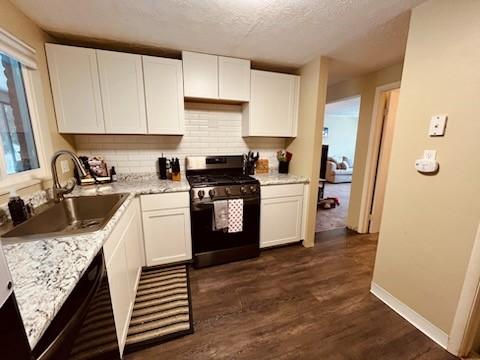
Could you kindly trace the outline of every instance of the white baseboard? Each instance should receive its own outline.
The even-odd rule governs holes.
[[[434,325],[426,319],[406,305],[397,299],[387,291],[372,281],[370,292],[410,323],[443,348],[447,350],[448,338],[448,334]]]

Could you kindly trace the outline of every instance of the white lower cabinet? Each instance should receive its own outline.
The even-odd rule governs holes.
[[[189,260],[192,258],[191,232],[190,223],[189,195],[188,192],[173,193],[152,195],[143,195],[141,198],[146,261],[147,266],[153,266]]]
[[[122,356],[125,345],[130,319],[132,312],[135,299],[135,296],[142,265],[141,244],[142,238],[140,218],[139,200],[135,198],[127,209],[103,246],[113,311],[118,342],[120,353]]]
[[[290,243],[302,240],[302,228],[303,224],[302,220],[303,214],[303,184],[290,184],[286,185],[274,185],[262,186],[261,191],[261,213],[260,246],[262,248]]]

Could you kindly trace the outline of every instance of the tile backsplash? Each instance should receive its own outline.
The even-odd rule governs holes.
[[[78,154],[87,156],[100,155],[107,161],[108,166],[115,166],[118,173],[128,173],[153,172],[157,171],[157,158],[164,154],[167,158],[178,157],[184,171],[184,160],[186,156],[203,155],[237,155],[250,151],[260,152],[260,158],[268,159],[271,168],[277,168],[276,151],[285,147],[285,138],[242,138],[241,130],[242,109],[240,105],[209,104],[197,103],[185,103],[185,132],[183,136],[131,135],[75,135],[75,141]]]

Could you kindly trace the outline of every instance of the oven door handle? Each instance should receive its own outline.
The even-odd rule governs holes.
[[[191,205],[191,209],[194,211],[207,210],[211,208],[213,211],[214,201],[210,201],[208,202],[192,202]],[[258,197],[254,197],[250,198],[244,199],[244,206],[259,204],[260,202],[260,198]],[[238,198],[232,198],[228,199],[220,199],[223,200],[231,200],[240,199]]]

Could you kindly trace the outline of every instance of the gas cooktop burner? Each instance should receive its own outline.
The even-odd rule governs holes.
[[[251,176],[245,175],[239,175],[217,174],[210,174],[208,175],[191,175],[187,176],[191,186],[212,186],[225,185],[246,184],[255,183],[258,181]]]

